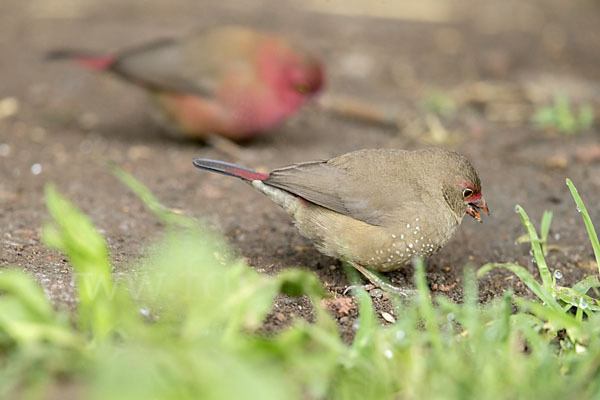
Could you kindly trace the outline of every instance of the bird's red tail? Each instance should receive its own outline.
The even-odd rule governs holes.
[[[84,67],[96,70],[106,70],[111,68],[115,62],[115,56],[92,54],[88,52],[75,50],[55,50],[47,53],[45,58],[48,60],[72,60]]]
[[[193,163],[197,168],[226,175],[240,178],[244,180],[264,180],[268,178],[270,174],[262,173],[246,168],[233,164],[216,160],[198,158],[193,161]]]

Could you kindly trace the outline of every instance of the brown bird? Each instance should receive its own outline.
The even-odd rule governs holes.
[[[74,50],[56,50],[47,54],[47,59],[70,59],[87,68],[110,72],[147,90],[157,107],[157,119],[172,133],[194,138],[204,138],[215,133],[234,140],[252,137],[274,127],[296,112],[321,89],[324,82],[324,67],[316,57],[283,37],[238,26],[226,26],[205,30],[181,39],[159,40],[114,54],[100,54]]]
[[[395,270],[412,262],[415,257],[427,257],[437,252],[448,242],[467,213],[481,222],[479,210],[489,212],[481,191],[481,182],[475,169],[465,157],[455,152],[434,148],[414,151],[386,149],[359,150],[325,161],[306,162],[276,169],[270,173],[262,173],[224,162],[206,159],[196,159],[193,164],[198,168],[240,178],[249,183],[283,208],[293,219],[301,234],[313,241],[318,250],[325,254],[351,263],[372,281],[378,279],[369,269],[386,272]]]

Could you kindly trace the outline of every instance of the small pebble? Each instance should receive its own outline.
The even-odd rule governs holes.
[[[394,317],[389,313],[388,312],[382,311],[381,314],[382,318],[388,322],[390,323],[394,323],[396,321]]]
[[[567,168],[568,164],[568,160],[566,156],[558,154],[547,158],[544,163],[545,166],[550,169],[562,169]]]
[[[35,175],[39,175],[42,171],[42,165],[38,163],[36,163],[31,166],[31,173]]]
[[[286,317],[282,312],[278,312],[275,314],[275,318],[279,321],[282,322],[286,321],[287,318]]]
[[[13,97],[6,97],[0,101],[0,120],[11,116],[17,113],[19,109],[19,103],[17,99]]]

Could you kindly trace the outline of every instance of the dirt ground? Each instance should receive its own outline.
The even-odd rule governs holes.
[[[74,305],[69,263],[40,242],[41,227],[48,217],[43,198],[44,185],[51,182],[87,213],[108,239],[116,273],[123,278],[136,273],[135,261],[162,231],[162,225],[103,167],[106,159],[117,162],[150,188],[166,206],[209,221],[256,270],[272,276],[287,267],[301,267],[316,272],[333,296],[340,298],[348,283],[338,261],[321,255],[295,229],[286,214],[267,199],[239,181],[195,170],[190,161],[195,157],[218,158],[265,170],[295,162],[325,158],[362,148],[389,147],[411,149],[432,145],[455,148],[470,158],[479,171],[491,213],[482,225],[467,217],[454,238],[441,252],[427,261],[427,279],[433,292],[460,301],[462,272],[466,263],[517,262],[535,271],[528,245],[513,243],[524,231],[513,207],[521,203],[537,225],[545,209],[554,211],[550,243],[559,247],[549,255],[549,266],[562,272],[565,286],[597,271],[583,224],[563,180],[570,176],[582,194],[593,219],[600,225],[600,177],[599,124],[574,137],[534,129],[529,121],[533,111],[559,93],[566,93],[574,104],[590,103],[600,116],[600,4],[596,1],[426,1],[413,5],[361,1],[233,2],[78,0],[3,0],[0,6],[0,216],[1,266],[15,265],[34,274],[57,304]],[[240,155],[225,154],[203,144],[170,139],[148,117],[148,105],[141,91],[110,76],[91,73],[67,64],[42,62],[44,51],[59,47],[113,50],[159,37],[182,35],[197,28],[230,23],[241,23],[286,34],[316,52],[328,66],[328,85],[321,101],[328,103],[353,97],[394,117],[399,126],[361,122],[312,104],[274,131],[243,145]],[[264,328],[272,330],[310,312],[306,300],[280,297]],[[483,302],[512,287],[519,295],[527,293],[522,283],[505,271],[492,272],[479,283]],[[443,118],[427,117],[423,102],[436,89],[455,99],[455,114]],[[343,335],[352,336],[357,309],[342,307],[336,311]],[[411,267],[388,275],[397,286],[412,286]],[[389,302],[378,288],[370,292],[379,311],[391,312]]]

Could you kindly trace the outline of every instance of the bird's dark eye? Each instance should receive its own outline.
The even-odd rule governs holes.
[[[465,188],[462,193],[463,194],[463,198],[467,199],[468,198],[474,194],[474,192],[473,190],[469,188]]]
[[[309,90],[308,84],[298,83],[294,85],[295,90],[299,93],[303,94],[308,92]]]

